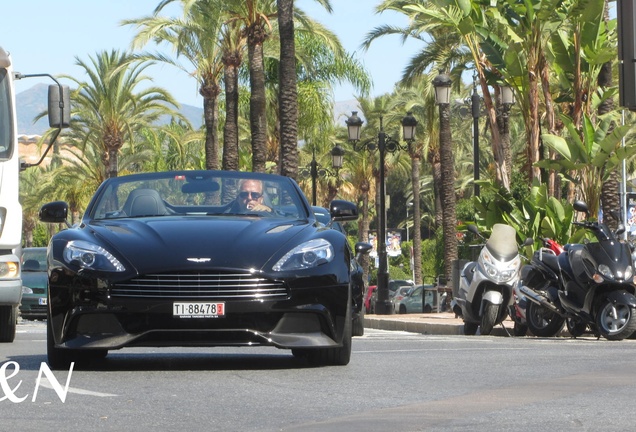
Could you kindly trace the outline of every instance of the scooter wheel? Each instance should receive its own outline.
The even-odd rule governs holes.
[[[476,335],[478,327],[478,324],[474,323],[472,323],[464,322],[464,326],[463,331],[464,331],[464,335],[471,336],[472,336]]]
[[[528,326],[524,324],[522,324],[518,322],[514,322],[513,332],[514,336],[526,336],[528,330]]]
[[[632,335],[636,330],[636,318],[634,317],[636,310],[628,305],[612,302],[607,300],[602,303],[596,318],[597,325],[602,335],[609,340],[622,340]]]
[[[529,302],[527,307],[526,318],[528,328],[533,335],[539,337],[552,337],[558,334],[563,327],[565,320],[564,318],[548,309],[533,302]]]
[[[575,338],[584,334],[587,329],[587,324],[579,320],[572,318],[567,318],[566,323],[567,329],[571,336]]]

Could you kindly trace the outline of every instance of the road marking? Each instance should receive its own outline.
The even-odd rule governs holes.
[[[92,396],[101,397],[116,397],[119,395],[97,392],[73,387],[69,387],[68,392],[76,394]],[[55,390],[53,386],[46,377],[41,379],[40,384],[43,387],[50,389]]]

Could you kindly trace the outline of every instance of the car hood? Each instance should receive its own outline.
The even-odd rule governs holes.
[[[200,270],[207,268],[249,269],[261,269],[270,259],[280,256],[297,244],[301,240],[295,240],[303,230],[310,227],[306,220],[287,220],[253,217],[183,216],[100,221],[93,221],[87,226],[100,243],[105,245],[118,256],[126,257],[138,272],[182,270],[190,268]]]

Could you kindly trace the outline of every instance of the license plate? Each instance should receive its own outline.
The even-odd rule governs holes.
[[[225,316],[225,310],[224,303],[196,302],[173,302],[173,317],[180,318],[215,318]]]
[[[48,298],[39,298],[38,301],[39,305],[46,305],[48,304],[47,299]]]

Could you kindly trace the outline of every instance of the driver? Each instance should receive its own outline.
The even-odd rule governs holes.
[[[236,202],[241,212],[272,212],[273,209],[263,203],[264,198],[263,195],[263,186],[262,181],[254,179],[245,179],[240,182],[238,195],[236,199]]]

